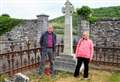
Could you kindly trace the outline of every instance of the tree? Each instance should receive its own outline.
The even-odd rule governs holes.
[[[18,19],[14,19],[7,16],[0,16],[0,37],[3,33],[4,34],[7,32],[11,31],[14,27],[22,22],[22,21]]]
[[[83,6],[82,8],[77,9],[77,14],[79,15],[84,19],[88,19],[92,14],[92,9],[87,6]]]
[[[10,17],[10,15],[8,14],[3,14],[0,16]]]

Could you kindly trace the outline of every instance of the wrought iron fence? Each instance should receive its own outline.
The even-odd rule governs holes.
[[[10,50],[9,50],[5,53],[0,54],[0,73],[3,74],[5,73],[9,75],[12,75],[18,72],[21,72],[25,70],[29,70],[35,68],[37,68],[39,66],[40,60],[40,56],[41,58],[40,54],[41,48],[39,47],[37,47],[37,43],[35,41],[34,44],[31,44],[29,40],[27,43],[26,41],[26,47],[24,50],[22,46],[23,45],[19,45],[19,49],[15,50],[15,46],[14,43],[11,43]],[[103,47],[95,47],[94,52],[93,64],[94,63],[102,64],[107,65],[105,64],[110,65],[111,65],[120,67],[120,48],[114,47],[115,48]],[[56,56],[59,56],[61,52],[62,53],[64,49],[64,45],[62,45],[58,44],[57,46],[56,44],[56,50],[55,52]],[[75,50],[76,46],[73,46],[73,52],[75,52]],[[30,46],[33,45],[32,47]]]
[[[106,65],[110,65],[120,67],[120,47],[94,47],[94,51],[93,62],[94,63]],[[64,48],[63,50],[64,46],[65,45],[59,45],[57,46],[58,48],[57,49],[58,51],[57,52],[59,56],[61,52],[63,52]],[[74,45],[73,47],[73,51],[75,54],[76,46],[77,45]]]
[[[26,70],[38,67],[39,66],[40,56],[40,50],[42,49],[38,48],[37,47],[36,43],[34,44],[34,48],[32,47],[31,49],[30,45],[31,45],[29,41],[26,43],[26,48],[24,51],[23,48],[20,44],[19,49],[18,51],[18,48],[16,52],[14,44],[13,42],[10,47],[10,51],[5,52],[7,53],[0,54],[0,62],[1,60],[0,67],[0,72],[1,74],[5,73],[9,75],[12,75],[18,72],[23,72],[21,71]]]

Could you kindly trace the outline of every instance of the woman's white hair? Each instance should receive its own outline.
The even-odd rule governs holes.
[[[85,31],[84,30],[83,35],[87,35],[89,38],[89,31]]]

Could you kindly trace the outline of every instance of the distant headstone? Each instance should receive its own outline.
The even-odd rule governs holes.
[[[14,82],[29,82],[29,77],[28,77],[25,75],[21,73],[17,73],[15,76]]]

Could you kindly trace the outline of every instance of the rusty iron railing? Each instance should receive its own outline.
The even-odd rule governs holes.
[[[24,51],[23,48],[20,44],[19,49],[20,50],[15,51],[15,47],[13,42],[12,44],[11,42],[10,51],[8,51],[5,53],[0,54],[0,62],[1,60],[0,67],[0,73],[3,74],[5,73],[9,75],[12,75],[18,72],[23,72],[21,71],[26,70],[38,67],[39,66],[40,58],[40,50],[42,49],[35,47],[38,45],[34,44],[34,48],[31,48],[30,45],[31,45],[29,41],[26,43],[26,48]]]
[[[29,41],[27,42],[26,43],[26,47],[24,50],[22,45],[19,46],[19,49],[15,50],[15,46],[14,43],[11,43],[10,50],[9,50],[5,53],[0,54],[0,74],[5,74],[12,75],[16,73],[21,72],[25,70],[31,70],[31,69],[39,67],[40,59],[41,55],[40,54],[41,48],[37,46],[36,42],[33,44],[29,43],[31,42]],[[94,63],[95,63],[107,65],[111,65],[115,66],[120,67],[120,48],[114,47],[115,48],[103,47],[95,47],[94,52],[93,64]],[[57,44],[59,45],[56,45],[55,55],[58,56],[59,56],[61,52],[62,53],[64,49],[64,45]],[[75,50],[76,46],[73,46],[73,52],[75,52]],[[31,49],[31,45],[33,45],[32,47]]]
[[[120,47],[94,47],[94,54],[92,63],[101,64],[106,65],[110,65],[120,67]],[[57,49],[58,51],[57,52],[59,56],[61,52],[63,52],[64,48],[63,50],[64,46],[65,45],[59,45],[57,46],[58,48]],[[73,46],[73,51],[75,54],[76,47],[77,46]]]

